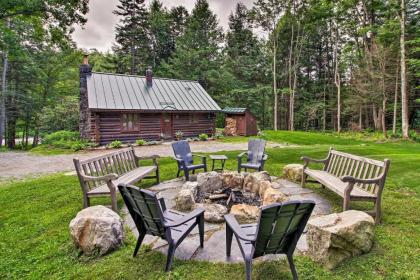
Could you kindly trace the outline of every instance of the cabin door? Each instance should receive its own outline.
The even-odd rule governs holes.
[[[246,126],[245,117],[243,116],[238,116],[237,121],[237,135],[244,136],[245,134],[245,124]]]
[[[167,113],[163,113],[162,116],[161,120],[161,124],[162,138],[165,139],[172,139],[172,134],[173,136],[172,129],[172,114]]]

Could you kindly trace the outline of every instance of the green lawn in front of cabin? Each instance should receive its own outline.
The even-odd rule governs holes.
[[[98,259],[92,258],[80,257],[69,236],[68,225],[70,221],[82,207],[82,198],[79,184],[76,177],[56,174],[4,184],[0,188],[0,279],[210,279],[245,279],[244,264],[226,264],[176,260],[170,273],[164,273],[165,256],[144,246],[136,258],[132,258],[135,242],[133,235],[127,231],[127,243],[119,250]],[[273,142],[295,144],[299,147],[275,148],[268,149],[269,159],[265,168],[273,175],[281,176],[282,167],[289,163],[300,163],[300,156],[305,155],[317,158],[324,158],[330,146],[347,152],[379,159],[389,158],[392,162],[383,198],[383,223],[376,228],[375,246],[370,253],[353,259],[344,263],[333,271],[329,271],[312,262],[308,257],[300,256],[295,257],[298,273],[301,279],[420,279],[420,273],[420,184],[420,144],[406,142],[386,143],[376,144],[375,140],[351,139],[349,135],[342,137],[328,134],[280,131],[282,132],[267,132],[264,137]],[[285,261],[272,261],[270,262],[256,262],[254,266],[253,279],[291,279],[291,274]],[[163,158],[159,160],[163,181],[172,178],[176,175],[176,164],[171,158]],[[332,201],[334,210],[341,211],[341,199],[330,191],[321,189],[316,185],[308,185]],[[226,168],[236,170],[236,152],[221,152],[229,157]],[[247,141],[245,137],[223,138],[223,142],[236,141]],[[92,200],[93,204],[109,204],[109,198]],[[364,209],[371,204],[351,204],[358,209]],[[146,181],[142,187],[151,186]],[[119,202],[121,207],[122,201],[120,197]]]

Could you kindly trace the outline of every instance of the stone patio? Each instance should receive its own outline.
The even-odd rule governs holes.
[[[205,223],[205,239],[204,248],[200,248],[199,243],[198,228],[196,227],[177,249],[175,255],[178,259],[187,260],[191,259],[211,261],[212,262],[244,262],[235,238],[232,244],[231,258],[226,258],[226,254],[225,227],[224,223],[220,224]],[[309,199],[315,201],[316,205],[311,218],[321,215],[331,214],[331,205],[327,200],[310,189],[300,187],[298,184],[282,179],[275,177],[271,177],[273,183],[273,187],[279,190],[292,200],[302,200]],[[177,178],[149,188],[149,190],[156,192],[159,197],[164,197],[168,208],[174,207],[174,199],[176,195],[181,189],[185,182],[183,178]],[[167,250],[167,242],[157,237],[146,235],[143,245],[150,245],[153,249],[166,254]],[[303,234],[297,245],[296,254],[304,254],[308,249],[305,233]],[[125,222],[137,237],[138,233],[134,223],[125,206],[122,210],[126,213],[125,218]],[[272,259],[283,258],[283,255],[269,255],[261,258],[264,259]]]

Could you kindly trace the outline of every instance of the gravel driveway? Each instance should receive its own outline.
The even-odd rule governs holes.
[[[74,168],[72,160],[75,157],[83,159],[112,152],[109,150],[94,150],[96,151],[81,152],[73,154],[57,155],[50,155],[46,156],[33,154],[28,152],[0,152],[0,182],[11,178],[19,179],[29,176],[66,171],[72,171]],[[227,143],[212,141],[210,142],[190,142],[191,148],[194,152],[203,152],[208,153],[221,151],[242,150],[247,150],[247,143]],[[152,146],[144,146],[135,148],[137,154],[145,156],[156,154],[163,157],[168,156],[172,156],[173,152],[170,143],[163,143],[163,144]]]

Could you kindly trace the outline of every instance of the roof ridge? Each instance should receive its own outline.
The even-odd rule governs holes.
[[[111,75],[118,76],[136,77],[139,78],[147,78],[144,76],[129,74],[112,73],[102,72],[92,71],[93,74]],[[153,79],[165,80],[180,81],[190,82],[199,83],[197,80],[176,79],[172,78],[160,77],[155,77],[154,75]]]

